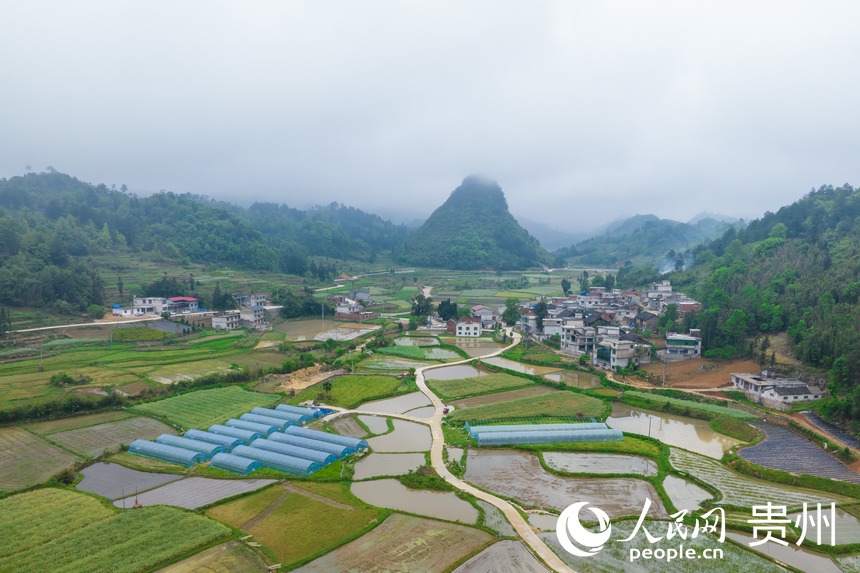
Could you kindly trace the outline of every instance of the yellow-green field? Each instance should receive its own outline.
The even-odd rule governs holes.
[[[13,491],[29,487],[43,482],[80,459],[74,455],[21,428],[0,428],[0,491]]]
[[[186,429],[193,428],[204,429],[213,424],[219,424],[249,411],[255,407],[271,407],[279,402],[279,398],[270,394],[247,391],[237,386],[225,387],[196,391],[133,407],[132,410],[157,417]]]

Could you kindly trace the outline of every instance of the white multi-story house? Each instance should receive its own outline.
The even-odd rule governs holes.
[[[702,352],[702,341],[699,329],[691,329],[687,335],[670,332],[666,334],[666,354],[669,359],[672,360],[700,357]]]
[[[264,324],[266,320],[265,308],[261,306],[254,306],[247,308],[242,308],[239,312],[241,321],[253,328]]]
[[[239,328],[241,317],[240,312],[233,311],[231,312],[226,312],[217,314],[212,317],[212,327],[216,330],[231,330]]]
[[[750,400],[775,409],[786,410],[794,403],[817,400],[821,398],[824,393],[816,386],[811,386],[800,380],[783,378],[775,376],[770,376],[765,373],[758,375],[746,373],[731,373],[733,386],[743,391]]]
[[[480,318],[476,317],[463,317],[456,323],[455,334],[458,337],[479,337],[482,333],[482,326]]]

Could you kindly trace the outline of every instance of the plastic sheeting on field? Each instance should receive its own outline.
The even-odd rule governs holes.
[[[278,426],[247,421],[247,420],[231,419],[224,423],[226,426],[258,432],[266,436],[267,436],[274,432],[279,430]]]
[[[223,425],[217,424],[209,427],[208,432],[211,433],[233,437],[241,439],[247,443],[251,443],[256,439],[265,437],[265,435],[256,431]]]
[[[284,433],[290,435],[294,435],[346,446],[356,449],[356,450],[368,448],[368,444],[366,440],[359,439],[321,431],[308,429],[295,426],[287,427]]]
[[[223,446],[229,451],[238,445],[247,445],[246,441],[240,438],[226,435],[221,435],[209,432],[193,429],[186,431],[183,437],[209,443],[216,444]]]
[[[235,455],[223,453],[219,453],[211,458],[210,466],[244,476],[263,467],[260,461],[245,458]]]
[[[313,419],[318,419],[324,416],[327,411],[319,408],[308,408],[284,404],[280,404],[276,406],[276,410],[294,413],[307,416]]]
[[[288,420],[293,424],[290,425],[303,425],[311,421],[312,418],[306,415],[298,413],[266,408],[255,407],[251,412],[251,414],[281,419]]]
[[[233,450],[233,455],[235,455],[259,461],[263,466],[295,475],[306,476],[320,469],[321,465],[319,463],[304,459],[277,453],[262,449],[245,446],[238,446]]]
[[[207,460],[217,453],[227,453],[227,448],[221,445],[211,443],[173,435],[169,434],[162,434],[154,440],[159,443],[182,448],[199,452],[203,454]]]
[[[267,425],[271,425],[276,427],[278,431],[281,431],[287,427],[295,424],[292,420],[249,413],[240,415],[239,420],[244,421]]]
[[[270,435],[268,439],[271,441],[276,441],[282,443],[334,454],[338,459],[350,454],[355,453],[355,449],[345,445],[328,442],[276,432]]]
[[[267,439],[257,440],[250,447],[263,449],[274,452],[305,459],[319,463],[322,465],[327,465],[337,459],[336,455],[327,452],[301,447]]]
[[[129,447],[129,453],[163,461],[184,465],[190,467],[205,461],[205,456],[199,452],[146,440],[138,439],[133,442]]]
[[[478,434],[483,433],[510,431],[548,431],[577,429],[581,430],[606,429],[607,425],[602,422],[590,422],[586,423],[567,423],[545,424],[525,424],[517,425],[513,424],[503,425],[487,425],[467,426],[470,437],[477,437]]]
[[[477,438],[479,446],[490,445],[558,443],[571,442],[595,442],[618,441],[624,440],[621,430],[607,429],[576,430],[532,431],[517,431],[495,432],[478,434]]]

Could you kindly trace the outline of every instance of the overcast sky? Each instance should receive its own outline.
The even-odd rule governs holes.
[[[372,211],[426,218],[469,173],[480,173],[499,181],[515,214],[575,229],[642,212],[684,221],[704,210],[749,218],[790,203],[820,184],[860,184],[860,32],[860,2],[794,1],[692,2],[406,1],[79,1],[0,0],[0,178],[52,167],[91,183],[124,184],[141,195],[156,191],[193,192],[246,205],[257,199],[301,207],[338,201]]]

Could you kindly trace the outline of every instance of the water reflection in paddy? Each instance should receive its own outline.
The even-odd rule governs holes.
[[[575,371],[563,370],[561,371],[549,373],[544,375],[545,379],[555,382],[562,382],[571,387],[582,388],[584,389],[601,387],[599,378],[591,374]]]
[[[472,378],[487,375],[471,366],[465,365],[457,365],[431,369],[424,372],[424,376],[426,380],[454,380],[459,379]]]
[[[404,414],[417,418],[424,419],[428,419],[432,417],[435,413],[436,409],[432,406],[426,406],[408,411]]]
[[[456,496],[453,492],[438,492],[408,489],[395,479],[382,479],[370,481],[352,483],[351,492],[364,502],[374,506],[406,511],[411,513],[466,523],[475,523],[479,516],[477,509],[472,505]]]
[[[444,342],[458,346],[463,350],[471,357],[479,357],[491,354],[504,347],[504,345],[487,340],[448,339]]]
[[[493,357],[484,360],[484,362],[506,369],[531,375],[543,375],[559,371],[559,368],[527,365],[501,357]]]
[[[388,429],[387,419],[383,417],[372,416],[368,415],[357,415],[358,419],[369,429],[372,434],[379,434],[386,433]]]
[[[388,434],[374,437],[367,440],[371,449],[376,452],[416,452],[429,450],[431,445],[431,435],[429,427],[413,422],[394,419],[394,431]]]
[[[527,516],[528,522],[533,526],[543,531],[556,531],[558,516],[553,514],[533,513],[528,513]]]
[[[665,443],[676,446],[717,459],[721,458],[726,450],[741,442],[716,432],[710,428],[707,421],[669,414],[638,409],[621,404],[613,403],[612,414],[606,421],[611,428],[656,438]]]
[[[360,480],[380,476],[393,476],[405,474],[412,470],[416,470],[425,464],[425,454],[421,453],[371,453],[356,463],[354,469],[354,480]]]
[[[430,400],[422,393],[417,391],[391,398],[369,402],[363,404],[356,409],[359,411],[398,414],[404,413],[410,410],[428,405],[430,404]]]
[[[802,571],[821,573],[841,573],[841,569],[834,564],[828,557],[798,548],[794,543],[786,546],[770,541],[763,544],[750,547],[749,543],[757,541],[751,534],[731,531],[726,531],[726,537],[740,543],[743,547],[757,552]],[[764,533],[760,531],[758,540],[760,541]]]
[[[663,485],[666,492],[672,502],[678,510],[685,510],[692,511],[700,509],[703,501],[710,499],[714,496],[704,489],[693,483],[675,476],[669,475],[664,479]]]

